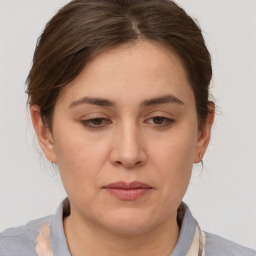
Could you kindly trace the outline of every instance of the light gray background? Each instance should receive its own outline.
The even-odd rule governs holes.
[[[256,7],[256,0],[179,0],[178,2],[191,14],[196,17],[202,28],[208,45],[213,57],[214,73],[212,84],[212,91],[218,107],[218,112],[209,149],[204,159],[204,170],[202,171],[200,165],[195,167],[193,177],[185,199],[204,230],[212,232],[252,248],[256,248],[256,113],[256,19],[255,15]],[[68,0],[0,0],[0,36],[1,40],[0,51],[0,201],[0,231],[11,226],[21,225],[32,219],[54,213],[61,200],[66,196],[61,184],[58,175],[54,175],[54,170],[40,156],[26,106],[25,80],[30,68],[36,41],[45,24],[49,19]]]

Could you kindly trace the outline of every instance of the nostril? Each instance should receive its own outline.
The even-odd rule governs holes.
[[[143,162],[141,161],[139,161],[135,163],[136,168],[137,167],[141,166]]]
[[[122,161],[115,161],[115,165],[118,166],[126,166],[124,167],[128,168],[141,167],[139,166],[143,165],[143,161],[137,161],[137,162],[132,164],[130,163],[131,164],[126,163],[122,163]]]

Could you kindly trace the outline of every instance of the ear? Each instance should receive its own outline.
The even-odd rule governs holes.
[[[215,113],[215,104],[211,102],[211,103],[208,104],[209,111],[207,119],[202,129],[199,133],[197,144],[197,146],[194,158],[194,163],[199,163],[202,159],[207,149],[208,145],[210,141],[212,125],[213,125]]]
[[[48,160],[53,163],[56,163],[56,156],[54,148],[54,142],[52,134],[50,130],[47,125],[43,122],[40,112],[40,107],[36,105],[34,105],[30,107],[31,116],[33,125],[36,133],[39,144],[45,155]]]

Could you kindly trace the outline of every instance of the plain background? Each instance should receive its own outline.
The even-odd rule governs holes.
[[[252,0],[237,1],[233,0],[179,0],[178,3],[190,14],[197,19],[202,29],[213,59],[214,77],[212,81],[212,90],[218,110],[213,131],[211,144],[205,157],[203,171],[200,165],[195,166],[192,180],[184,200],[189,204],[193,214],[197,219],[204,230],[220,235],[249,247],[256,248],[256,116],[255,112],[256,108],[256,1]],[[53,168],[42,157],[38,148],[26,106],[25,80],[30,68],[36,41],[46,23],[59,7],[68,2],[67,0],[0,0],[0,107],[0,213],[0,232],[7,227],[21,225],[32,219],[54,213],[61,200],[66,196],[58,176]]]

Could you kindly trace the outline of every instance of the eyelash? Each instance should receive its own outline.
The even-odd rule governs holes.
[[[164,120],[164,124],[160,123],[162,124],[156,124],[154,123],[150,125],[152,125],[158,127],[156,128],[160,128],[169,127],[173,122],[174,124],[175,120],[171,118],[169,118],[162,116],[156,116],[152,117],[146,120],[146,121],[151,120],[153,120],[157,118],[160,119],[162,119],[163,122]]]
[[[106,118],[93,118],[91,119],[85,120],[81,120],[81,123],[86,127],[90,129],[101,129],[108,125],[112,123],[112,121]],[[151,123],[150,125],[159,128],[165,128],[171,126],[171,124],[175,122],[175,120],[173,119],[162,116],[155,116],[146,120],[146,123],[150,123],[149,120],[153,120],[152,121],[157,118],[160,119],[162,119],[163,122],[160,124]],[[95,122],[99,121],[100,121],[100,124],[96,124],[95,126],[95,123],[93,125],[93,122]],[[165,124],[162,124],[163,123]]]
[[[84,126],[91,129],[99,129],[105,127],[107,125],[112,123],[112,121],[106,118],[91,118],[93,119],[83,120],[81,121]],[[104,124],[102,126],[102,123],[97,125],[96,125],[92,123],[96,121],[103,121]]]

